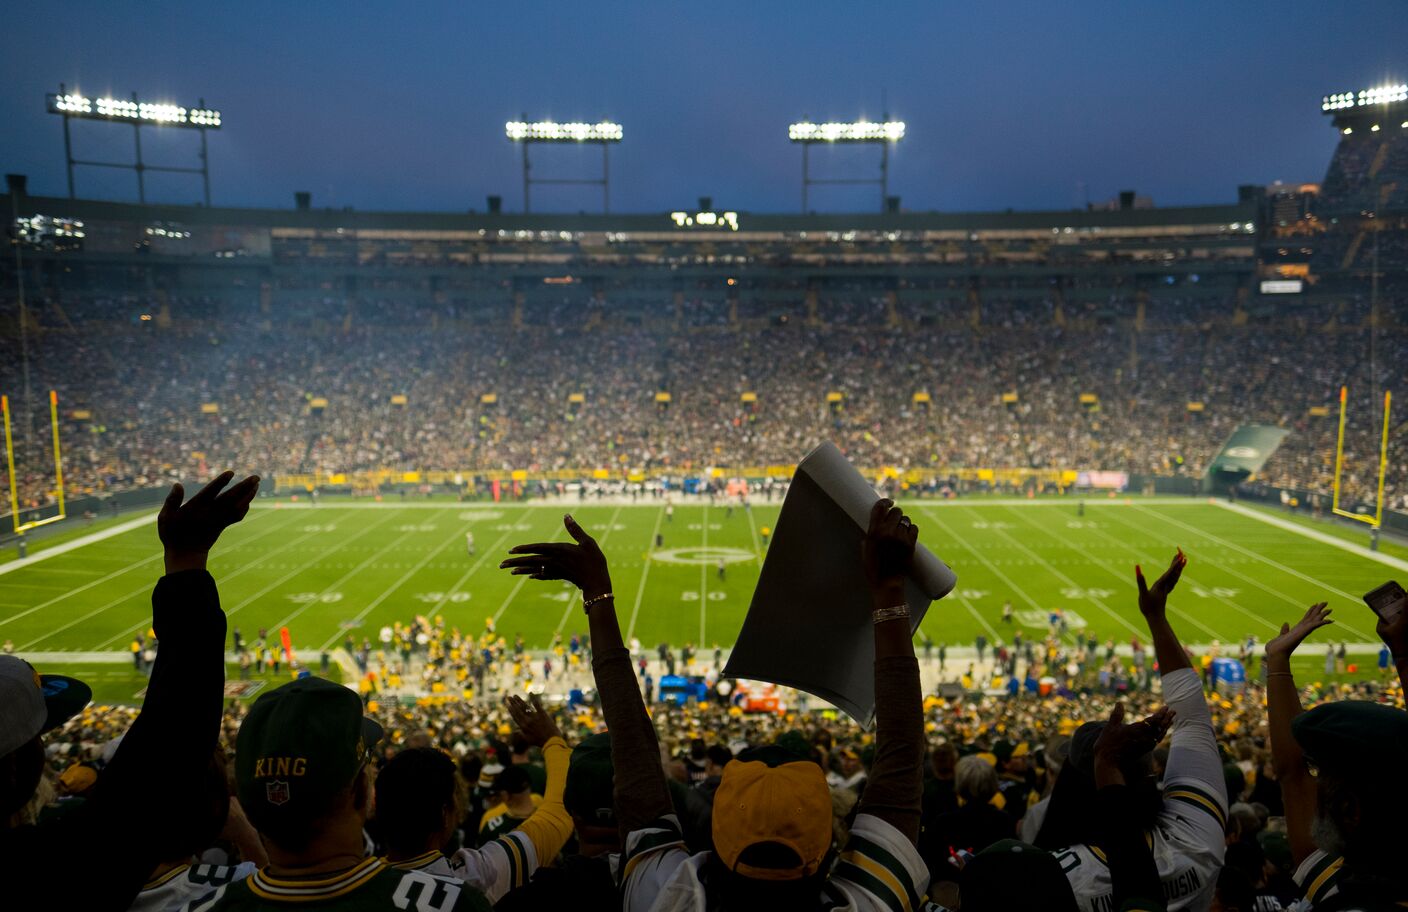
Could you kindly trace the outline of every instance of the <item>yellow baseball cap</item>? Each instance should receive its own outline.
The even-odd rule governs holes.
[[[821,767],[810,761],[796,761],[770,767],[766,762],[733,760],[726,765],[715,797],[712,828],[716,853],[727,868],[743,876],[760,880],[796,880],[816,873],[831,846],[831,796]],[[739,860],[747,849],[766,842],[784,846],[797,855],[798,863],[788,867],[761,867]]]

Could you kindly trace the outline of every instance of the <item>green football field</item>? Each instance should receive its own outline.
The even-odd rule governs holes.
[[[540,583],[496,569],[512,544],[564,537],[560,517],[569,509],[609,554],[622,629],[645,644],[730,645],[740,628],[761,564],[763,527],[776,527],[778,504],[732,508],[682,502],[668,519],[664,505],[326,502],[316,506],[268,499],[222,538],[210,562],[231,624],[253,640],[258,629],[289,627],[295,648],[310,665],[349,636],[374,640],[381,625],[442,613],[450,624],[477,633],[490,617],[508,639],[521,632],[531,648],[545,648],[554,633],[584,633],[586,626],[575,590],[561,582]],[[1146,634],[1133,599],[1133,565],[1140,561],[1153,578],[1180,545],[1191,561],[1171,604],[1177,630],[1190,645],[1268,638],[1282,620],[1295,620],[1311,601],[1329,600],[1340,620],[1328,638],[1375,644],[1372,616],[1359,596],[1388,578],[1408,576],[1408,552],[1392,544],[1371,555],[1362,532],[1260,508],[1196,500],[1092,498],[1079,516],[1075,500],[908,501],[904,505],[921,528],[921,540],[954,568],[960,580],[956,592],[930,609],[920,629],[937,643],[971,645],[977,635],[1010,641],[1016,625],[1030,638],[1045,635],[1049,609],[1063,608],[1071,630],[1122,643]],[[130,640],[150,625],[150,590],[163,568],[154,523],[127,521],[64,536],[52,556],[17,566],[0,563],[0,639],[47,664],[102,661],[91,653],[126,653]],[[1014,606],[1015,625],[1000,621],[1004,601]],[[475,535],[476,554],[467,555],[465,532]]]

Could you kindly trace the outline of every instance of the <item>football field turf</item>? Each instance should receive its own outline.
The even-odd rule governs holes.
[[[759,572],[763,527],[777,527],[778,504],[728,508],[686,501],[668,518],[663,504],[385,502],[326,501],[318,504],[260,501],[218,544],[210,561],[230,623],[252,641],[259,629],[288,627],[302,659],[315,668],[319,652],[340,647],[348,635],[374,641],[382,624],[444,614],[447,623],[478,634],[489,617],[510,641],[521,632],[530,648],[545,648],[554,634],[586,633],[580,600],[570,585],[511,576],[496,567],[510,545],[564,537],[561,515],[569,510],[607,551],[622,629],[645,644],[729,646],[739,630]],[[1294,621],[1312,601],[1329,600],[1339,621],[1324,639],[1376,645],[1372,615],[1359,599],[1362,593],[1408,569],[1404,549],[1390,544],[1375,556],[1362,547],[1365,534],[1264,509],[1192,499],[1090,499],[1081,516],[1073,499],[1023,501],[976,498],[952,502],[905,501],[925,544],[957,570],[959,586],[950,597],[932,606],[920,629],[937,643],[971,645],[978,634],[1010,642],[1016,626],[1030,639],[1045,635],[1049,609],[1063,608],[1071,630],[1127,644],[1131,636],[1148,637],[1134,603],[1133,566],[1140,561],[1152,580],[1180,545],[1191,561],[1170,608],[1176,628],[1187,644],[1235,643],[1251,634],[1264,642],[1283,620]],[[11,640],[19,654],[44,655],[47,661],[93,661],[92,653],[127,653],[129,642],[150,625],[150,591],[163,566],[154,522],[75,546],[72,538],[55,555],[18,566],[0,563],[0,641]],[[1000,621],[1003,602],[1014,605],[1015,625]],[[475,535],[476,554],[466,554],[465,532]]]

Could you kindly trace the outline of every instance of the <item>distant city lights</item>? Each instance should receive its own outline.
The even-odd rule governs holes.
[[[536,122],[512,121],[505,124],[506,135],[509,140],[515,142],[533,141],[540,142],[620,142],[623,138],[623,126],[617,122],[603,121],[597,123],[540,121]]]
[[[136,101],[106,97],[91,99],[77,93],[47,95],[48,112],[73,117],[205,129],[218,129],[223,125],[220,111],[206,108],[188,108],[173,104]]]
[[[1380,86],[1355,92],[1346,92],[1327,95],[1322,98],[1322,112],[1328,112],[1354,108],[1408,101],[1408,84]]]
[[[794,142],[897,142],[905,136],[906,124],[901,121],[871,122],[866,121],[813,123],[804,121],[788,125],[789,139]]]

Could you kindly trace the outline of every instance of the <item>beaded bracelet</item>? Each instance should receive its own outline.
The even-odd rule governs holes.
[[[872,616],[874,624],[879,624],[887,621],[910,617],[910,611],[907,604],[900,604],[893,606],[874,610]]]
[[[584,599],[583,603],[584,613],[589,612],[590,608],[596,604],[609,599],[614,599],[614,593],[610,592],[605,593],[588,599]]]

